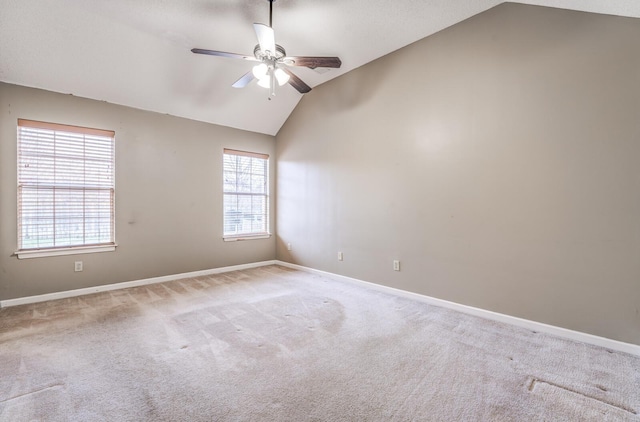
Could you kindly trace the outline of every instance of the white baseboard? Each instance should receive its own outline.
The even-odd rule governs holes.
[[[156,277],[131,281],[78,289],[67,291],[50,293],[46,294],[6,300],[0,301],[0,308],[67,298],[108,291],[164,282],[182,279],[234,271],[276,264],[276,260],[259,262],[218,268]]]
[[[640,357],[640,346],[542,323],[456,303],[357,279],[277,260],[259,262],[184,273],[150,278],[66,291],[0,301],[0,308],[73,297],[102,292],[176,280],[240,270],[276,264],[294,269],[321,275],[342,281],[359,284],[377,290],[465,313],[541,332],[634,355]]]
[[[416,300],[433,305],[450,309],[480,317],[509,324],[553,335],[626,353],[640,357],[640,345],[636,345],[559,327],[499,313],[456,303],[386,286],[365,281],[332,273],[281,261],[275,261],[276,264],[291,268],[313,273],[339,280],[366,286],[373,289]]]

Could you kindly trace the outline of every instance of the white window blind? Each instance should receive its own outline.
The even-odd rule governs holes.
[[[18,119],[18,250],[22,251],[106,245],[114,245],[114,132],[101,130]]]
[[[224,149],[223,175],[224,209],[224,239],[261,236],[268,236],[269,230],[268,155],[264,154]]]

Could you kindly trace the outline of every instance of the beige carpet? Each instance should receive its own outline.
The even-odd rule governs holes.
[[[310,274],[276,266],[260,268],[16,307],[0,309],[0,421],[616,421],[640,421],[640,358],[513,327]]]

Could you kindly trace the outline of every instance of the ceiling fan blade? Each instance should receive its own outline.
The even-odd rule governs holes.
[[[318,67],[331,68],[340,68],[342,63],[338,57],[285,57],[282,62],[291,66],[298,66],[307,67],[313,69]]]
[[[209,50],[196,48],[193,48],[191,51],[196,54],[201,54],[217,56],[229,58],[249,60],[250,61],[257,61],[257,59],[253,56],[244,55],[240,54],[213,50]]]
[[[290,78],[289,77],[288,83],[291,85],[302,94],[307,93],[311,91],[311,87],[310,87],[293,73],[287,69],[283,67],[278,67],[281,69],[286,73],[288,74]]]
[[[273,28],[263,24],[257,23],[253,24],[255,30],[260,47],[263,53],[270,52],[273,57],[276,52],[275,41],[275,37]]]
[[[232,87],[237,88],[243,88],[249,84],[255,77],[252,71],[249,71],[239,79],[232,85]]]

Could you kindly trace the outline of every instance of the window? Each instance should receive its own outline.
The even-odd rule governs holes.
[[[223,236],[225,240],[236,240],[240,239],[269,237],[268,159],[269,155],[263,154],[225,149],[223,166],[224,218],[224,232]]]
[[[109,131],[18,119],[18,257],[23,258],[114,250],[114,131]]]

